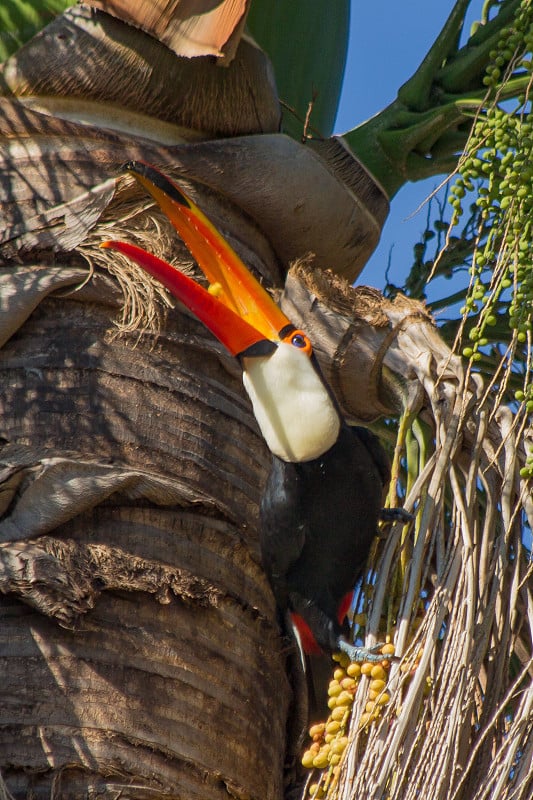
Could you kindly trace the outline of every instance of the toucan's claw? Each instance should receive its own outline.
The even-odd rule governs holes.
[[[351,662],[380,662],[384,660],[390,660],[395,657],[391,654],[384,654],[379,651],[385,645],[382,642],[370,647],[359,647],[348,643],[344,639],[340,638],[337,643],[339,650],[347,655]]]

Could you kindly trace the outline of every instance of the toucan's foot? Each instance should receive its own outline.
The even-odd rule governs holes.
[[[411,522],[415,517],[410,513],[401,508],[383,508],[380,512],[380,519],[382,522],[391,523],[401,522],[405,524]]]
[[[393,654],[383,654],[379,652],[384,645],[384,643],[379,643],[371,647],[360,647],[350,644],[341,638],[337,643],[338,649],[349,657],[351,662],[379,662],[383,660],[389,660],[393,658]]]

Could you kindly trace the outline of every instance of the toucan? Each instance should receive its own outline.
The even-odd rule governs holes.
[[[322,373],[307,334],[294,326],[209,220],[183,190],[155,168],[140,162],[129,162],[124,168],[148,191],[173,224],[209,282],[208,290],[178,269],[133,244],[116,241],[104,241],[101,246],[123,253],[166,286],[220,341],[242,366],[244,383],[259,429],[272,455],[272,464],[262,496],[260,511],[260,539],[262,560],[283,620],[289,613],[305,653],[345,652],[351,660],[382,660],[378,645],[371,648],[356,647],[348,641],[345,620],[352,593],[365,565],[381,512],[383,491],[389,479],[388,459],[377,437],[365,428],[348,426]]]

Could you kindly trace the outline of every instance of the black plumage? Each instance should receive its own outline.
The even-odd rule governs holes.
[[[330,652],[338,648],[344,630],[337,616],[346,594],[353,590],[365,564],[376,530],[382,504],[383,491],[389,480],[389,466],[388,459],[378,439],[368,429],[342,424],[336,443],[318,459],[294,464],[274,457],[261,505],[261,544],[264,566],[270,580],[279,608],[298,615],[306,624],[321,651]]]

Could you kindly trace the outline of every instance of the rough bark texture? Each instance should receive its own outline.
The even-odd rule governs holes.
[[[79,797],[92,786],[105,798],[125,786],[129,797],[177,797],[234,796],[279,797],[282,753],[289,689],[270,590],[260,569],[255,534],[257,503],[268,459],[236,378],[225,372],[199,324],[171,312],[157,344],[152,337],[108,339],[116,290],[109,278],[98,277],[89,291],[46,297],[2,348],[3,473],[0,587],[8,596],[2,603],[2,657],[6,678],[2,686],[2,755],[8,787],[18,797]],[[266,758],[249,770],[260,750]]]

